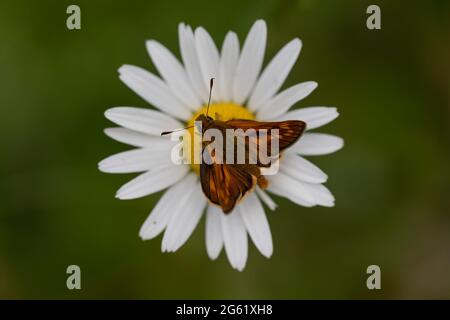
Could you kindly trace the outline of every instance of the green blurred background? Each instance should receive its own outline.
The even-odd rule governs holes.
[[[180,299],[251,298],[260,299],[351,298],[355,299],[406,298],[450,298],[450,144],[450,1],[377,1],[382,13],[382,30],[371,31],[366,28],[366,9],[373,1],[294,0],[290,1],[128,1],[120,3],[109,1],[5,1],[0,3],[0,129],[1,145],[0,168],[0,298],[33,298],[92,299],[97,298]],[[103,174],[97,170],[98,160],[128,148],[104,136],[103,128],[113,126],[102,115],[107,108],[118,105],[148,106],[119,80],[117,70],[124,63],[134,64],[155,71],[145,49],[144,40],[156,38],[178,55],[177,25],[181,21],[208,29],[218,44],[229,29],[236,31],[242,41],[254,20],[264,18],[268,24],[268,44],[265,62],[293,37],[300,37],[305,45],[285,87],[300,81],[316,80],[320,87],[296,107],[318,105],[337,106],[341,117],[320,131],[339,135],[345,138],[345,148],[334,155],[310,158],[329,174],[328,186],[337,198],[335,208],[303,208],[278,198],[279,210],[268,214],[274,241],[274,256],[268,261],[251,245],[246,269],[240,273],[230,267],[224,253],[214,263],[207,258],[204,242],[204,220],[188,242],[176,254],[163,254],[160,250],[161,237],[143,243],[138,236],[138,230],[161,194],[132,201],[120,201],[114,198],[115,190],[134,176]],[[380,265],[382,273],[382,291],[369,291],[366,287],[366,267],[372,264]],[[82,268],[82,291],[66,289],[66,266],[76,264]],[[82,30],[70,31],[65,27],[67,6],[74,3],[81,7]]]

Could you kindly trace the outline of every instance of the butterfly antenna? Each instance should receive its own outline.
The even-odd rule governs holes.
[[[210,81],[210,87],[208,103],[207,108],[206,116],[208,116],[209,109],[211,100],[212,90],[213,86],[214,78],[211,78]],[[188,129],[194,127],[194,125],[175,130],[169,131],[163,131],[161,134],[161,136],[167,135],[172,133]]]
[[[211,78],[210,81],[210,87],[209,96],[206,115],[207,117],[208,115],[210,104],[211,98],[213,85],[214,79],[215,78]]]
[[[161,136],[167,135],[172,133],[184,130],[191,128],[195,127],[194,126],[193,124],[192,126],[190,126],[183,128],[170,131],[163,131],[161,134]]]

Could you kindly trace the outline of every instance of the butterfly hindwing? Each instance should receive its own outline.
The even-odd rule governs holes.
[[[238,201],[239,201],[254,187],[259,175],[259,168],[255,165],[247,165],[208,164],[205,163],[200,166],[201,185],[204,193],[211,202],[221,207],[224,213],[228,213],[232,211]]]

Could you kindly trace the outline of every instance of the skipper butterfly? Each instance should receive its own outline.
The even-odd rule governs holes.
[[[252,191],[257,185],[261,188],[266,188],[268,184],[267,180],[261,173],[261,168],[267,168],[279,157],[280,153],[295,143],[301,136],[306,128],[306,123],[299,120],[292,120],[277,122],[263,122],[251,120],[237,119],[222,121],[219,115],[214,119],[208,115],[214,77],[210,81],[210,90],[206,114],[199,115],[196,119],[196,123],[201,123],[201,133],[203,138],[206,132],[211,129],[219,130],[224,138],[228,129],[238,133],[234,136],[239,142],[233,144],[233,159],[224,159],[223,155],[228,155],[225,143],[218,147],[206,139],[202,139],[202,155],[209,160],[200,162],[200,177],[202,189],[206,197],[213,203],[221,207],[223,212],[227,214],[231,212],[239,201],[243,199],[245,195]],[[245,157],[244,164],[237,161],[237,150],[239,150],[239,143],[244,143]],[[251,156],[251,150],[258,150],[257,158]],[[277,150],[273,151],[271,147],[274,142],[278,144]],[[175,131],[165,131],[161,135],[169,134]],[[249,130],[257,134],[244,134]]]

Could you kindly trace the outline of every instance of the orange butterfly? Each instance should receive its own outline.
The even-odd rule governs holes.
[[[197,117],[195,121],[202,123],[201,132],[203,137],[208,129],[214,129],[219,130],[225,138],[227,129],[231,129],[235,132],[246,132],[250,129],[259,134],[242,136],[237,135],[238,143],[244,143],[245,157],[245,163],[240,163],[236,160],[238,145],[234,143],[233,162],[228,159],[222,159],[227,152],[225,144],[213,149],[211,141],[202,140],[202,155],[209,160],[200,162],[200,177],[202,189],[206,197],[213,203],[221,207],[225,214],[230,213],[238,202],[257,185],[262,188],[266,188],[268,183],[261,173],[261,168],[270,166],[270,161],[278,157],[280,153],[298,140],[306,128],[306,123],[298,120],[292,120],[277,122],[262,122],[250,120],[234,119],[223,121],[208,116],[213,80],[210,80],[210,93],[206,115],[202,114]],[[278,153],[265,152],[258,152],[256,159],[249,154],[252,147],[258,150],[271,150],[272,141],[274,137],[278,139]],[[165,135],[174,131],[170,131],[160,134]],[[274,136],[271,132],[277,132]]]

